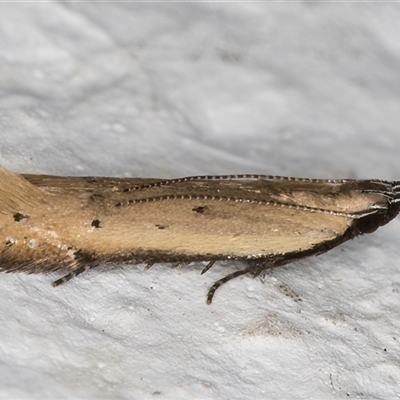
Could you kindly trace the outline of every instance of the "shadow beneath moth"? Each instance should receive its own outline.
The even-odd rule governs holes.
[[[0,270],[7,272],[46,273],[62,270],[69,272],[66,276],[54,282],[54,286],[64,283],[88,269],[101,265],[146,263],[148,267],[159,262],[184,263],[208,261],[203,273],[219,260],[238,260],[247,262],[243,269],[229,274],[212,285],[207,296],[207,304],[211,303],[215,292],[221,285],[236,277],[246,274],[259,275],[263,270],[287,264],[308,256],[321,254],[356,236],[374,231],[396,217],[400,208],[400,181],[337,179],[308,179],[261,175],[196,176],[170,180],[133,178],[63,177],[46,175],[14,174],[0,167]]]

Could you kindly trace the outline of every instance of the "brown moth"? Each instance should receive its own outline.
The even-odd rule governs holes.
[[[54,286],[64,283],[88,269],[101,265],[146,263],[149,267],[158,261],[184,264],[196,261],[208,261],[203,273],[211,267],[215,261],[232,259],[246,261],[245,269],[231,273],[214,283],[206,296],[209,305],[217,288],[231,279],[249,273],[256,276],[265,269],[283,265],[313,255],[318,255],[358,235],[372,232],[396,217],[400,208],[400,181],[337,179],[329,180],[292,178],[264,175],[199,176],[176,179],[109,178],[99,177],[65,177],[41,175],[14,174],[0,167],[0,270],[7,272],[46,273],[61,270],[69,271],[68,275],[54,282]]]

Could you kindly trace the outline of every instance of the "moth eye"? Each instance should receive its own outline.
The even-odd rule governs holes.
[[[377,213],[375,214],[369,215],[358,220],[357,219],[356,225],[359,231],[364,234],[368,233],[372,233],[378,229],[378,228],[384,224],[385,215],[381,213]]]

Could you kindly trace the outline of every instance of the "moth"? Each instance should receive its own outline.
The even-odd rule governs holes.
[[[236,277],[246,274],[258,275],[265,269],[284,265],[309,256],[323,253],[356,236],[373,232],[396,217],[400,209],[400,181],[337,179],[309,179],[262,175],[239,175],[197,176],[175,179],[115,178],[101,177],[66,177],[46,175],[16,174],[0,167],[0,270],[7,272],[48,273],[64,269],[68,274],[52,283],[57,286],[93,267],[120,264],[134,264],[145,263],[147,267],[160,262],[187,264],[191,262],[208,262],[202,274],[218,260],[240,260],[245,262],[245,268],[228,274],[214,283],[208,291],[207,304],[211,303],[215,292],[221,285]]]

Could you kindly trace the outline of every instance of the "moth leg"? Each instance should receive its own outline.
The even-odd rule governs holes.
[[[258,261],[253,262],[249,262],[249,266],[243,270],[237,271],[228,275],[220,280],[216,281],[210,289],[207,296],[207,304],[211,304],[214,295],[216,290],[222,285],[230,280],[242,275],[249,273],[253,274],[251,275],[255,278],[260,275],[260,273],[266,269],[275,267],[273,266],[277,266],[269,262],[263,261],[262,262]],[[212,260],[205,268],[202,272],[203,273],[211,267],[214,262]],[[210,267],[210,263],[212,263]]]
[[[266,262],[258,262],[254,263],[250,263],[249,269],[250,267],[250,272],[252,273],[253,277],[254,278],[258,277],[265,269],[270,269],[277,265],[272,265]]]
[[[210,261],[205,267],[202,271],[201,274],[202,275],[206,272],[214,265],[215,261]]]
[[[84,266],[82,266],[78,267],[70,272],[70,273],[59,279],[53,282],[51,286],[56,287],[67,282],[75,277],[88,270],[92,267],[88,265]]]
[[[150,269],[155,263],[154,262],[150,262],[146,264],[145,269],[146,270]]]
[[[175,264],[174,263],[174,268],[182,268],[187,266],[191,263],[190,262],[182,261],[184,262],[179,262]]]
[[[250,266],[242,270],[234,272],[215,282],[211,287],[208,292],[207,297],[207,303],[208,305],[212,303],[212,300],[216,290],[222,285],[230,280],[242,275],[244,275],[250,272],[254,269],[254,266]]]

